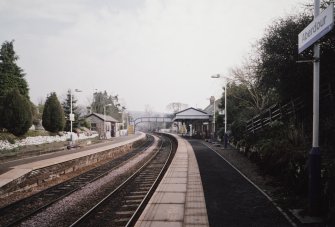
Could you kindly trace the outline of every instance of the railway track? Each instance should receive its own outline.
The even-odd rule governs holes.
[[[136,155],[137,154],[144,151],[154,143],[154,137],[148,135],[146,141],[140,146],[136,148],[132,151],[101,166],[95,168],[69,180],[62,183],[56,185],[45,190],[1,208],[0,209],[0,226],[14,226],[25,220],[56,202],[76,191],[88,184],[104,176],[120,165]]]
[[[162,144],[158,152],[136,172],[121,185],[100,201],[90,210],[71,225],[71,227],[80,226],[130,226],[134,225],[140,214],[143,210],[167,169],[173,157],[175,151],[173,148],[173,143],[170,138],[163,136],[162,139]]]

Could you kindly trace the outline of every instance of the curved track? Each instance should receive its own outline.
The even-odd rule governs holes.
[[[78,190],[88,184],[104,176],[121,164],[126,162],[140,152],[144,151],[153,144],[154,139],[153,136],[147,136],[147,140],[142,145],[130,152],[103,165],[95,168],[78,176],[40,192],[11,204],[4,207],[0,208],[0,226],[13,226],[18,224],[24,220],[46,208],[57,201]]]
[[[175,151],[173,148],[172,141],[167,137],[163,136],[161,146],[154,156],[147,162],[135,173],[130,177],[121,185],[98,203],[95,206],[79,219],[70,226],[132,226],[144,208],[160,181],[167,169],[173,157]]]

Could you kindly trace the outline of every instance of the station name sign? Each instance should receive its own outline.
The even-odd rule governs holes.
[[[303,31],[299,33],[298,38],[298,50],[299,54],[310,46],[327,33],[332,30],[334,23],[334,7],[332,2],[327,8],[308,25]]]

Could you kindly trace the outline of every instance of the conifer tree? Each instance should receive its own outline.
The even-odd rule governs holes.
[[[7,93],[3,101],[3,111],[2,115],[3,121],[3,125],[9,132],[15,134],[13,135],[19,136],[23,135],[28,131],[32,124],[32,116],[30,102],[25,96],[21,95],[17,88]]]
[[[46,130],[50,132],[58,132],[63,130],[64,129],[65,121],[64,112],[55,92],[54,92],[50,94],[45,103],[42,118],[42,124],[45,129]]]
[[[6,94],[14,89],[18,89],[19,93],[24,96],[29,100],[29,94],[28,96],[29,91],[27,83],[24,77],[25,75],[20,67],[16,65],[16,61],[19,59],[15,52],[13,45],[14,41],[9,42],[7,41],[1,45],[0,52],[0,128],[5,127],[4,117],[2,115],[5,109],[3,104]]]
[[[14,50],[13,41],[9,42],[7,41],[2,44],[0,51],[0,97],[5,96],[7,92],[9,92],[14,89],[18,89],[19,93],[24,96],[29,100],[29,90],[28,85],[24,77],[25,75],[20,67],[16,63],[19,57],[16,54]]]

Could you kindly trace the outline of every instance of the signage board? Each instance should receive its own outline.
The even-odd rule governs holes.
[[[128,134],[134,134],[134,125],[128,125]]]
[[[70,121],[74,121],[75,119],[75,115],[70,113],[69,115]]]
[[[334,23],[334,7],[332,2],[327,8],[308,25],[303,31],[299,33],[298,38],[298,50],[299,54],[310,46],[327,33],[332,30]]]

